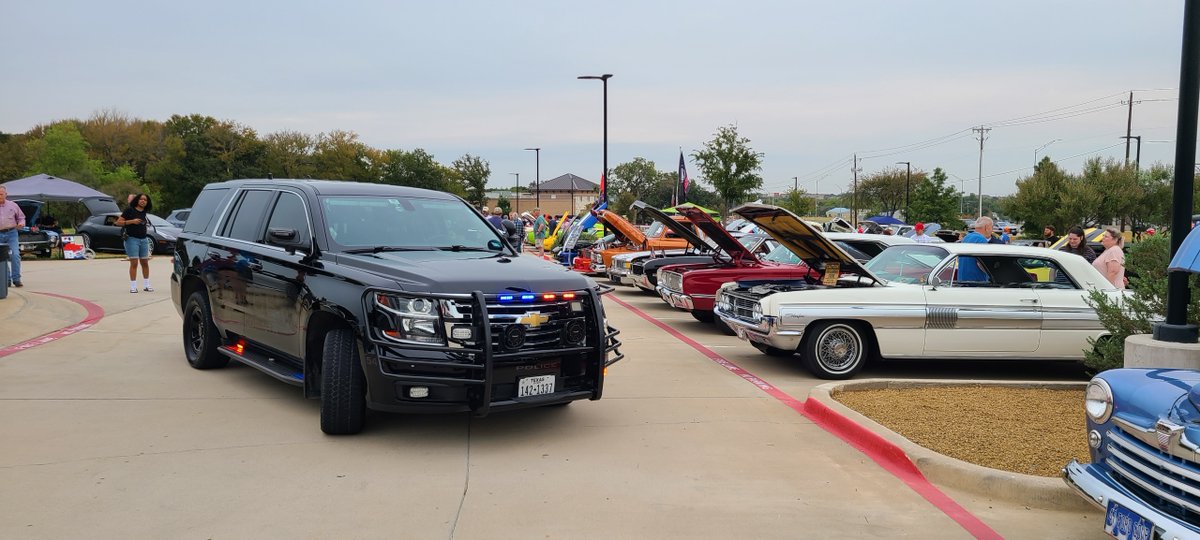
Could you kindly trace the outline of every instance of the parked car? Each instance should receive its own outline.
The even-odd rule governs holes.
[[[1091,463],[1083,464],[1073,460],[1063,469],[1064,480],[1082,496],[1105,511],[1104,531],[1117,538],[1144,539],[1200,538],[1200,456],[1196,453],[1200,440],[1200,371],[1176,369],[1127,369],[1105,370],[1090,381],[1084,403]]]
[[[689,244],[688,240],[680,237],[662,224],[657,222],[644,232],[639,228],[618,214],[607,210],[597,210],[597,217],[607,225],[610,231],[623,241],[603,250],[592,250],[592,273],[605,274],[613,256],[622,253],[650,250],[683,249]],[[686,218],[676,217],[683,223],[687,223]]]
[[[23,255],[29,253],[33,254],[40,258],[49,258],[56,243],[57,236],[50,234],[36,225],[41,217],[41,212],[45,203],[41,201],[22,199],[12,201],[17,204],[25,215],[26,226],[18,230],[19,251]]]
[[[193,205],[198,219],[188,221],[176,247],[170,294],[182,320],[182,343],[187,362],[196,369],[217,369],[235,360],[302,389],[306,397],[320,399],[320,426],[325,433],[348,434],[362,430],[367,410],[416,413],[472,413],[480,417],[494,412],[601,399],[607,366],[620,359],[616,330],[607,324],[598,286],[590,279],[512,249],[472,206],[454,195],[423,189],[346,181],[278,180],[235,180],[206,186]]]
[[[1003,358],[1082,360],[1089,340],[1108,335],[1086,298],[1095,289],[1120,301],[1124,296],[1081,256],[1040,248],[982,244],[915,244],[891,246],[864,265],[793,216],[783,208],[748,204],[735,211],[761,224],[776,240],[805,252],[804,260],[824,277],[799,279],[789,283],[727,283],[720,292],[715,313],[743,339],[788,354],[799,353],[806,367],[819,378],[842,379],[853,377],[869,359],[914,358],[938,359]],[[975,275],[959,277],[959,268],[971,268],[983,278],[967,281]],[[790,223],[788,230],[775,224]]]
[[[83,237],[85,244],[95,251],[111,251],[124,252],[124,246],[122,236],[122,227],[116,225],[116,220],[121,215],[118,211],[90,216],[76,228],[76,233]],[[173,252],[175,243],[181,231],[162,218],[156,215],[147,214],[149,225],[147,229],[147,233],[152,242],[151,249],[154,254],[169,254]]]
[[[175,209],[167,215],[164,219],[173,226],[180,229],[183,228],[191,212],[191,208]]]

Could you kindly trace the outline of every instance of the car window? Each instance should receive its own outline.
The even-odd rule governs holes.
[[[208,228],[212,218],[216,213],[220,204],[224,199],[228,192],[227,188],[220,189],[209,189],[203,190],[196,200],[191,211],[198,214],[198,220],[188,220],[183,229],[185,232],[194,233],[200,233],[205,232]]]
[[[1031,287],[1050,289],[1075,289],[1079,288],[1065,271],[1053,260],[1038,258],[1022,258],[1017,261],[1032,279]]]
[[[116,221],[119,216],[109,215],[111,216],[104,216],[103,221],[104,219],[104,225],[109,226],[116,226]]]
[[[443,248],[457,247],[495,251],[488,245],[499,240],[498,231],[480,218],[479,214],[460,200],[406,197],[327,196],[320,199],[327,233],[335,245],[349,249],[366,247]]]
[[[915,245],[893,246],[883,250],[866,264],[865,268],[878,277],[885,280],[906,283],[924,283],[931,271],[949,255],[945,249],[931,245]]]
[[[151,214],[147,214],[149,224],[155,227],[175,227],[164,219],[156,215]]]
[[[797,257],[793,251],[781,244],[777,244],[763,259],[767,261],[783,264],[799,265],[803,262]]]
[[[232,221],[226,228],[225,236],[231,238],[252,242],[261,242],[263,230],[261,226],[269,203],[276,192],[264,190],[248,190],[243,193],[238,201]]]
[[[282,192],[273,210],[267,226],[268,230],[278,228],[298,230],[298,240],[306,244],[311,240],[310,227],[308,221],[308,213],[302,200],[296,193]]]
[[[181,211],[183,212],[178,212],[176,215],[176,219],[180,221],[186,221],[191,213],[188,211]]]
[[[847,245],[851,246],[860,252],[866,255],[868,259],[873,258],[883,251],[887,246],[876,242],[860,240],[843,240],[838,243],[843,246]]]

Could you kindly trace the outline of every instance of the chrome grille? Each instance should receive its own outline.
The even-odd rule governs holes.
[[[662,286],[673,291],[679,292],[683,292],[682,283],[682,274],[674,271],[659,271],[658,283]]]
[[[1149,504],[1158,510],[1195,526],[1200,526],[1200,467],[1194,462],[1170,454],[1148,444],[1117,426],[1109,432],[1105,462],[1111,470],[1115,480],[1136,493]]]
[[[632,263],[630,270],[632,274],[637,275],[642,275],[644,272],[644,263],[640,261]]]
[[[728,314],[738,319],[757,324],[758,320],[753,316],[753,307],[758,304],[757,298],[748,297],[728,292],[722,292],[719,303],[727,303],[731,306],[731,310]]]

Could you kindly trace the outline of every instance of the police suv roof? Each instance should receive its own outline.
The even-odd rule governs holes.
[[[228,187],[235,188],[252,186],[269,187],[283,187],[288,186],[295,187],[309,191],[316,195],[355,195],[378,196],[410,196],[432,198],[457,199],[454,195],[439,191],[396,185],[348,181],[309,179],[238,179],[208,185],[206,188]]]

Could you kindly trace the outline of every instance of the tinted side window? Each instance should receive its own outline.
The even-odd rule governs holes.
[[[301,198],[294,193],[282,192],[271,215],[267,228],[269,229],[278,228],[293,229],[298,231],[300,241],[307,243],[311,238],[307,212]]]
[[[225,236],[231,238],[252,242],[260,242],[262,238],[262,224],[268,206],[275,192],[262,190],[251,190],[242,194],[233,215],[231,223],[226,228]]]
[[[202,233],[207,229],[221,202],[227,194],[228,188],[222,189],[212,189],[204,190],[198,197],[193,206],[193,212],[197,214],[197,220],[192,220],[188,219],[183,231],[193,233]]]

